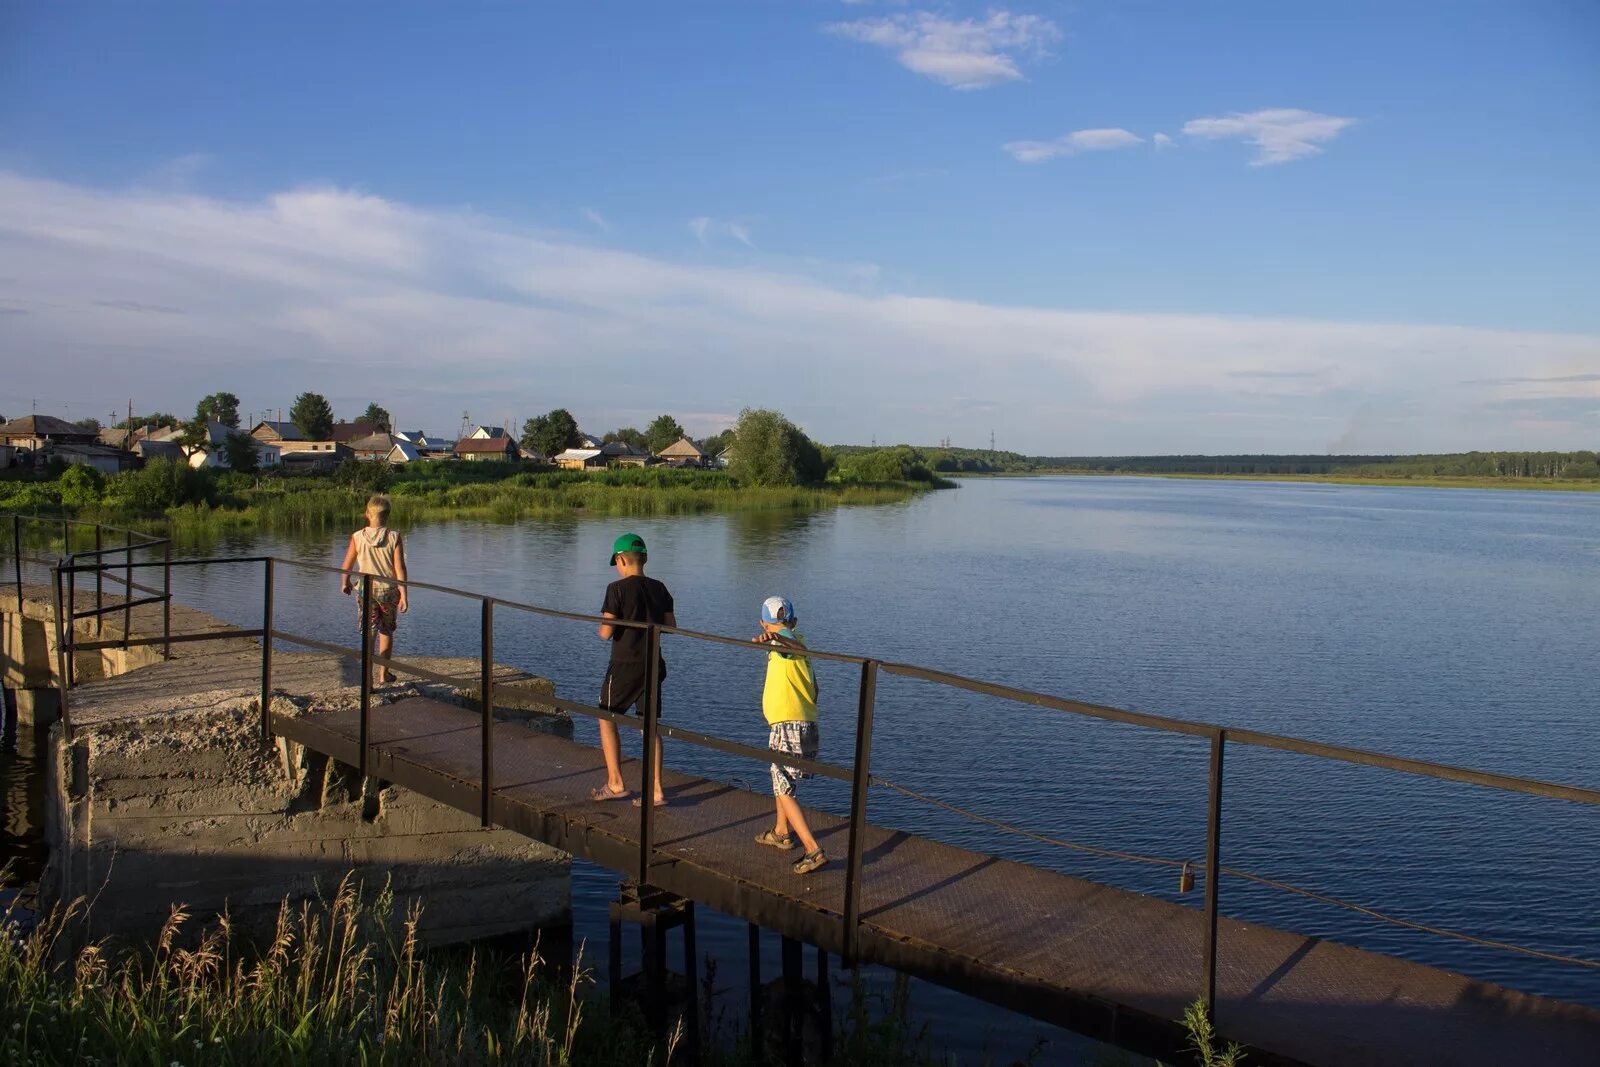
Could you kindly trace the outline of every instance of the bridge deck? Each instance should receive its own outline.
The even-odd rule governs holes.
[[[1171,1050],[1176,1020],[1199,989],[1204,925],[1201,911],[873,826],[865,842],[860,956],[1106,1040],[1155,1052]],[[1600,1044],[1600,1012],[1506,989],[1441,970],[1253,924],[1222,920],[1217,1009],[1221,1032],[1277,1060],[1315,1065],[1591,1063]],[[771,798],[676,772],[667,769],[669,806],[658,811],[652,884],[836,952],[840,949],[846,825],[842,818],[808,810],[817,837],[835,862],[807,877],[789,871],[794,854],[754,846],[751,838],[771,821]],[[495,822],[621,872],[637,870],[639,812],[628,803],[592,803],[587,792],[604,778],[598,749],[504,722],[496,726]],[[480,719],[459,706],[416,697],[373,709],[373,774],[469,812],[479,811]],[[358,716],[353,710],[299,716],[274,714],[275,729],[289,738],[350,765],[357,761]],[[636,790],[638,763],[626,767]]]

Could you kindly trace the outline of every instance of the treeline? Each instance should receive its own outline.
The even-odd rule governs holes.
[[[1200,455],[1035,457],[1034,462],[1042,469],[1115,473],[1268,474],[1322,475],[1348,473],[1357,467],[1382,466],[1403,457],[1390,456],[1298,455],[1264,455]]]
[[[1115,473],[1246,475],[1327,475],[1366,478],[1453,478],[1600,481],[1600,464],[1594,451],[1564,452],[1478,452],[1432,455],[1221,455],[1217,456],[1191,455],[1102,457],[1034,457],[1038,469]]]

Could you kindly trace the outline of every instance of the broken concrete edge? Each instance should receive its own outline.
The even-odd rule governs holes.
[[[510,831],[481,829],[473,817],[408,791],[358,778],[356,772],[324,757],[262,746],[257,694],[228,692],[176,717],[153,715],[80,727],[69,742],[60,724],[53,728],[46,824],[50,852],[40,894],[47,907],[82,899],[81,942],[111,937],[139,942],[155,935],[177,904],[198,918],[227,913],[231,923],[254,939],[269,938],[284,901],[317,907],[354,873],[369,895],[387,887],[395,896],[394,918],[400,922],[413,905],[423,906],[419,938],[429,946],[529,931],[570,922],[570,856]],[[306,697],[275,694],[273,711],[302,714],[359,701],[358,690],[342,689]],[[404,698],[409,686],[379,693],[380,701]]]

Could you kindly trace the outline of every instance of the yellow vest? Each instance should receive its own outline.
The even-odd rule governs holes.
[[[776,649],[769,653],[767,670],[763,694],[763,713],[768,724],[795,721],[817,721],[817,684],[809,659],[805,656]],[[804,644],[800,635],[784,629],[781,634]]]

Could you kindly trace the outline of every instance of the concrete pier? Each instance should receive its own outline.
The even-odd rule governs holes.
[[[421,935],[434,945],[570,922],[570,856],[510,831],[483,829],[468,815],[410,792],[359,780],[354,769],[261,734],[258,642],[240,639],[174,646],[174,658],[162,662],[160,646],[82,655],[69,696],[71,731],[58,721],[45,736],[44,831],[48,855],[39,893],[45,906],[84,900],[86,936],[148,937],[179,904],[200,917],[227,911],[236,928],[255,934],[269,930],[283,902],[330,897],[351,872],[374,894],[386,885],[394,892],[397,917],[414,901],[422,905]],[[13,596],[1,601],[5,679],[35,730],[58,712],[54,636],[49,599],[28,595],[19,614]],[[330,655],[280,651],[275,657],[273,712],[294,715],[354,707],[359,700],[357,666]],[[496,669],[496,714],[519,728],[570,736],[570,720],[541,702],[553,692],[549,682],[505,668]],[[476,697],[477,661],[430,657],[405,658],[427,670],[462,679],[461,685],[391,685],[375,694],[375,717],[388,701],[417,695],[462,705]],[[212,618],[185,612],[183,632],[226,627]]]

